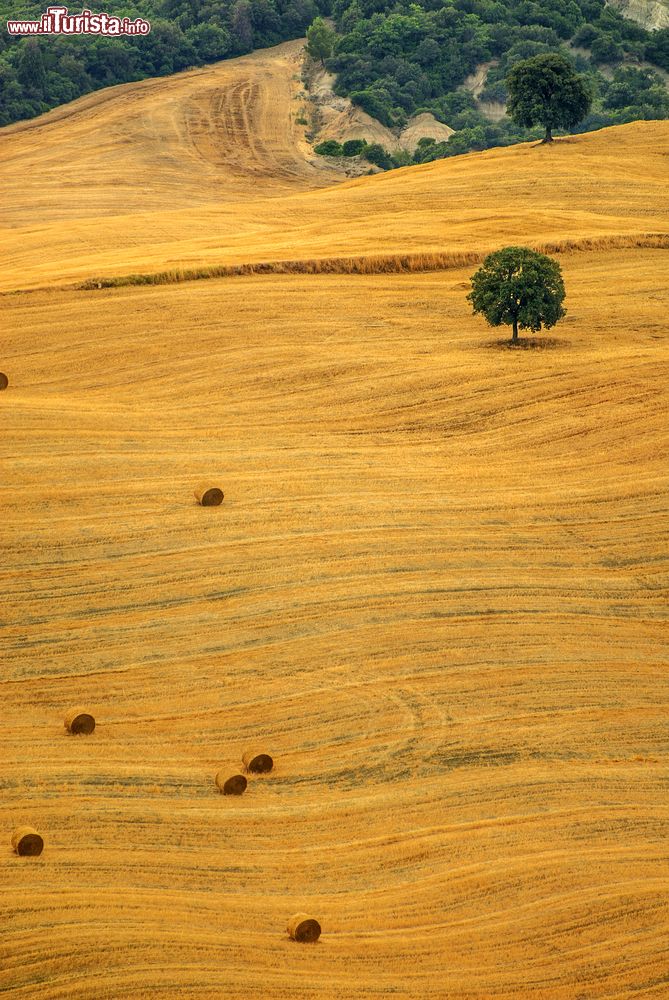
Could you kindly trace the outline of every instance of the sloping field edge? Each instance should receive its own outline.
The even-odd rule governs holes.
[[[217,265],[111,277],[92,278],[71,287],[81,290],[93,290],[131,285],[166,284],[231,276],[280,274],[356,274],[367,275],[448,270],[481,263],[492,249],[480,251],[456,251],[440,253],[414,253],[252,262],[234,265]],[[669,232],[615,235],[529,244],[531,248],[543,253],[552,254],[634,248],[648,248],[669,249]]]
[[[82,282],[37,287],[32,289],[12,289],[0,293],[0,297],[46,291],[89,291],[138,285],[165,285],[214,278],[256,275],[307,274],[352,274],[366,275],[439,271],[480,264],[487,255],[498,248],[490,247],[484,250],[435,253],[422,252],[268,261],[202,266],[195,268],[178,268],[162,271],[124,275],[91,277]],[[535,250],[548,254],[644,248],[669,249],[669,233],[642,233],[638,234],[614,234],[584,238],[525,244]]]

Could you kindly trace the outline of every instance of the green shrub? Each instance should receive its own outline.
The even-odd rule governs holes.
[[[658,74],[648,72],[636,67],[623,67],[617,69],[614,74],[613,79],[606,88],[603,104],[604,109],[621,110],[627,107],[642,107],[647,106],[651,110],[666,114],[669,107],[669,95]]]
[[[586,48],[590,48],[595,40],[600,36],[596,28],[591,24],[585,23],[579,29],[573,39],[573,43],[577,46]]]
[[[325,60],[331,56],[333,51],[336,35],[332,28],[327,24],[321,16],[317,16],[307,31],[307,41],[306,50],[311,57],[325,66]]]
[[[609,34],[602,34],[593,41],[591,48],[591,52],[593,61],[598,64],[619,62],[623,56],[623,50],[620,44]]]
[[[343,156],[343,148],[341,144],[335,140],[329,139],[331,140],[326,140],[315,146],[315,151],[318,155],[339,157]]]
[[[363,154],[364,158],[369,162],[385,170],[391,169],[394,165],[390,156],[386,150],[377,143],[366,146]]]
[[[645,47],[645,58],[653,62],[658,66],[669,72],[669,27],[650,33],[650,38]]]
[[[366,140],[361,139],[352,139],[344,142],[342,148],[344,157],[350,157],[362,154],[367,146]]]

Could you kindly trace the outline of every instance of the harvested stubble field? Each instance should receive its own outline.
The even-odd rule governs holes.
[[[616,246],[612,237],[668,230],[657,165],[669,149],[669,127],[654,122],[580,138],[550,150],[513,149],[430,166],[430,183],[437,200],[468,176],[484,215],[495,216],[521,166],[548,190],[550,156],[589,160],[581,191],[574,171],[551,229],[528,223],[527,240],[594,238],[597,217],[612,239],[595,250],[561,255],[570,313],[536,350],[510,350],[470,312],[465,299],[471,267],[418,274],[275,274],[83,292],[56,287],[102,273],[96,248],[143,224],[139,216],[89,218],[92,248],[76,259],[77,224],[52,223],[63,245],[5,269],[7,288],[52,284],[52,289],[5,296],[2,367],[11,377],[0,403],[5,457],[2,530],[3,643],[1,759],[0,994],[39,1000],[147,998],[382,998],[581,1000],[669,996],[668,703],[666,656],[667,326],[666,249]],[[413,171],[302,193],[304,206],[330,198],[334,257],[356,226],[367,195],[369,231],[383,230],[382,192],[414,184]],[[248,747],[266,748],[276,759],[272,774],[251,779],[242,798],[223,798],[213,783],[217,770],[237,771]],[[616,142],[624,156],[637,147],[638,170],[620,170],[620,200],[576,223],[573,208],[610,184]],[[268,232],[289,202],[262,191],[255,210],[250,190],[192,213],[267,213]],[[318,944],[301,946],[287,939],[285,921],[298,910],[313,914],[324,928]],[[12,828],[36,826],[47,842],[40,858],[17,858],[8,846]],[[89,738],[66,736],[61,719],[73,704],[91,709],[98,726]],[[144,274],[167,258],[148,228],[135,263]],[[192,488],[207,478],[226,490],[221,508],[198,507]],[[502,221],[484,237],[472,226],[472,250],[507,239]],[[28,204],[5,245],[37,225]],[[449,210],[465,246],[468,221],[456,196]],[[427,220],[429,188],[412,202]],[[520,227],[522,204],[507,208]],[[8,147],[25,132],[6,130]],[[222,246],[217,263],[236,257]]]

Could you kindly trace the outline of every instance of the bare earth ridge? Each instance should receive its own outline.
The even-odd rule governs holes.
[[[1,367],[11,382],[0,394],[3,458],[0,783],[0,994],[17,1000],[225,998],[229,1000],[521,1000],[666,999],[669,989],[667,569],[667,249],[668,123],[640,123],[537,148],[498,150],[342,184],[310,164],[290,120],[293,48],[286,46],[208,69],[101,94],[0,134],[6,184],[3,289],[46,288],[2,297]],[[476,252],[511,241],[580,242],[584,250],[559,253],[568,293],[568,317],[532,349],[511,351],[467,306],[470,266],[406,274],[271,274],[89,291],[62,290],[72,281],[191,265],[370,256],[431,252]],[[266,749],[277,762],[272,774],[251,778],[244,796],[220,796],[213,777],[238,771],[246,749]],[[318,918],[324,933],[313,946],[289,941],[285,922],[298,911]],[[25,823],[44,836],[44,854],[25,859],[11,852],[11,831]],[[75,705],[94,713],[98,726],[89,737],[67,736],[62,717]],[[204,479],[226,491],[220,508],[198,507],[192,489]],[[125,197],[124,214],[115,209],[115,186]]]

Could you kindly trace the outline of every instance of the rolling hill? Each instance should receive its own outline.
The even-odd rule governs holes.
[[[278,48],[172,77],[122,86],[83,99],[36,120],[2,129],[0,151],[5,195],[0,234],[6,264],[0,277],[0,291],[75,284],[90,279],[283,261],[312,261],[384,255],[473,253],[520,240],[541,244],[669,233],[669,197],[667,183],[668,122],[637,123],[564,139],[550,148],[522,144],[341,183],[342,177],[313,156],[295,119],[299,84],[294,79],[300,45],[288,42]]]
[[[669,913],[666,616],[668,123],[640,123],[561,141],[550,148],[512,147],[347,182],[314,166],[290,117],[294,50],[290,45],[203,70],[111,90],[0,133],[5,190],[2,369],[11,381],[0,402],[5,459],[2,486],[2,732],[0,993],[33,1000],[163,998],[482,1000],[667,997]],[[568,316],[532,349],[514,351],[467,308],[471,259],[509,241],[554,246],[566,277]],[[236,799],[219,796],[212,779],[219,769],[239,770],[243,750],[257,746],[275,754],[276,768]],[[300,909],[319,917],[324,934],[314,946],[298,946],[284,934],[287,918]],[[39,859],[18,858],[8,845],[12,829],[23,822],[39,828],[47,843]],[[99,723],[91,738],[67,737],[61,718],[76,703],[91,708]],[[221,508],[199,508],[192,493],[199,480],[221,483],[227,496]],[[183,272],[264,264],[266,272],[185,282]],[[75,284],[163,273],[158,284],[82,290]]]

